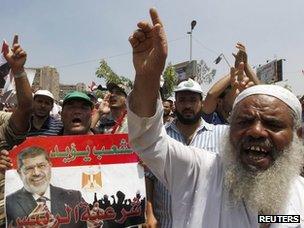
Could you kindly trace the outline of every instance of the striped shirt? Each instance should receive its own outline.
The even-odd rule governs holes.
[[[61,130],[62,130],[63,126],[61,121],[51,116],[48,117],[40,129],[36,129],[33,124],[33,115],[30,122],[31,124],[31,126],[29,132],[28,131],[27,136],[32,136],[47,135],[51,136],[52,135],[58,135]]]
[[[163,184],[150,172],[146,172],[146,177],[150,179],[154,182],[153,205],[154,214],[161,228],[171,228],[172,226],[171,198],[170,194]],[[209,124],[202,119],[201,120],[201,124],[196,131],[189,145],[190,146],[194,146],[200,148],[217,153],[219,153],[221,144],[221,139],[223,135],[229,127],[228,125],[215,125]],[[176,127],[176,121],[174,121],[166,126],[167,133],[170,137],[175,139],[181,142],[186,145],[186,140]]]

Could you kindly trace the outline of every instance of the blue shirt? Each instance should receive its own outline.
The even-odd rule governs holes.
[[[33,116],[31,119],[31,127],[28,133],[27,132],[27,136],[31,136],[48,135],[58,135],[61,130],[62,130],[63,126],[61,121],[51,116],[49,116],[44,123],[41,128],[42,129],[36,129],[33,124]]]
[[[146,177],[152,180],[154,183],[153,208],[155,216],[161,228],[171,228],[172,226],[171,200],[171,195],[163,184],[150,172],[146,172]],[[215,125],[206,123],[202,118],[201,120],[201,124],[196,131],[189,145],[189,146],[193,146],[217,153],[219,153],[221,144],[221,138],[228,128],[228,125]],[[186,140],[177,128],[176,125],[176,121],[174,121],[167,125],[166,124],[166,129],[167,133],[170,137],[175,139],[181,142],[186,145]]]

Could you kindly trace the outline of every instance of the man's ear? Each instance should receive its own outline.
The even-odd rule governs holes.
[[[303,132],[303,128],[301,127],[297,129],[297,134],[299,138],[303,139],[303,135],[304,137]]]

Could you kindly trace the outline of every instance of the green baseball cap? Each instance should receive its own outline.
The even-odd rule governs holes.
[[[62,105],[63,107],[66,103],[67,102],[71,100],[79,100],[86,101],[92,108],[93,104],[89,96],[82,92],[76,91],[72,91],[74,92],[70,92],[64,97],[63,101],[63,105]]]

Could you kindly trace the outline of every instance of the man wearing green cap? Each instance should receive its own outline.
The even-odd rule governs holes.
[[[63,104],[61,116],[63,124],[63,129],[61,133],[63,135],[76,135],[95,134],[90,128],[92,120],[92,112],[93,104],[88,96],[84,93],[76,91],[74,91],[67,94],[63,100]]]
[[[59,135],[90,135],[96,133],[90,129],[91,124],[92,120],[92,112],[93,104],[90,99],[85,93],[74,91],[67,94],[64,98],[62,108],[61,119],[62,117],[63,128]],[[86,227],[91,228],[100,227],[102,220],[97,220],[93,222],[89,221],[85,224],[80,221],[77,227]],[[9,158],[4,154],[0,159],[0,166],[3,166],[2,169],[5,170],[12,166]],[[66,227],[76,227],[76,224],[71,224]],[[52,225],[51,221],[48,225]]]

